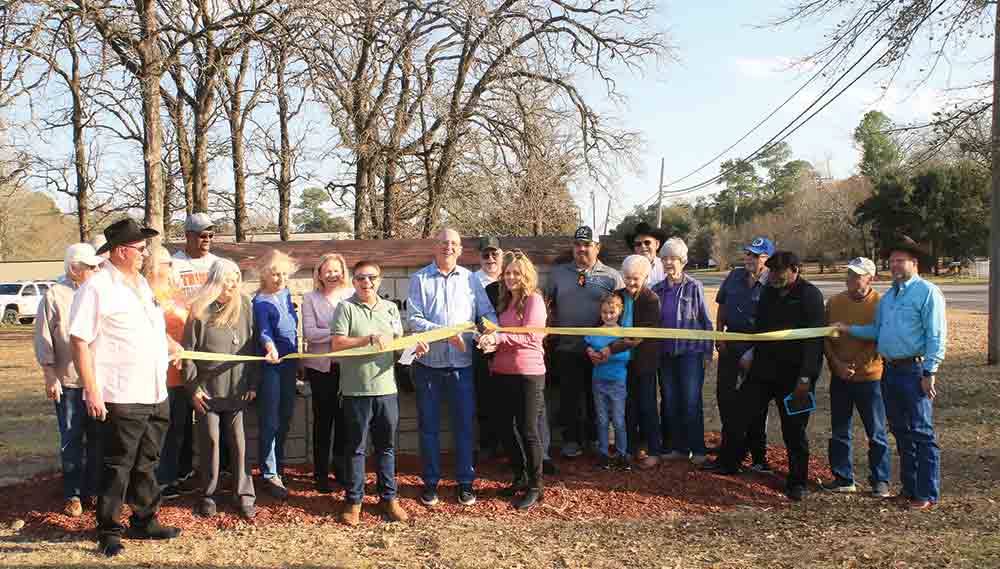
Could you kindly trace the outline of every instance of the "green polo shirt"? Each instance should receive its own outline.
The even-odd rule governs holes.
[[[397,337],[402,335],[402,325],[398,309],[395,303],[379,298],[374,306],[365,305],[356,295],[339,303],[330,326],[333,335],[351,337],[363,337],[371,335],[385,335]],[[387,352],[368,356],[347,357],[338,359],[341,371],[340,392],[342,396],[377,396],[395,394],[397,390],[394,374],[395,352]]]

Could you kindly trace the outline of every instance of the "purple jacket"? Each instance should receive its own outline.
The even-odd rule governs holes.
[[[682,281],[676,286],[680,288],[677,305],[677,328],[692,330],[714,330],[705,298],[702,283],[684,272]],[[714,347],[714,342],[710,340],[691,340],[680,339],[661,342],[664,354],[671,346],[670,355],[677,355],[687,353],[697,353],[712,354]],[[666,293],[671,287],[670,279],[666,279],[651,288],[661,300],[661,307],[665,302]]]

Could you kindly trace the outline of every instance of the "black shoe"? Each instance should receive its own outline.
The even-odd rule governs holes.
[[[423,505],[430,507],[432,507],[438,504],[439,500],[436,488],[429,487],[425,487],[421,494],[420,500]]]
[[[123,553],[125,549],[121,543],[119,537],[115,536],[109,536],[105,537],[101,537],[99,541],[99,548],[102,554],[109,558],[117,556]]]
[[[502,497],[510,498],[514,496],[518,493],[528,488],[528,486],[526,478],[522,476],[517,476],[509,486],[502,489],[497,494]]]
[[[713,461],[705,461],[699,469],[703,471],[728,476],[733,476],[741,474],[743,471],[741,467],[732,468],[725,466],[721,460],[717,460]]]
[[[182,494],[179,487],[175,485],[171,484],[163,488],[161,492],[161,497],[163,501],[179,498]]]
[[[765,461],[761,461],[759,462],[754,462],[751,466],[751,470],[757,473],[766,474],[774,473],[769,464]]]
[[[217,513],[217,507],[215,501],[210,498],[204,498],[199,504],[196,509],[196,513],[200,516],[207,517],[214,517]]]
[[[246,520],[251,520],[255,517],[256,513],[255,504],[245,504],[240,506],[239,511],[240,517]]]
[[[544,495],[542,490],[538,488],[529,488],[525,493],[514,505],[515,509],[519,511],[526,511],[530,509],[539,502],[543,500]]]
[[[317,492],[321,494],[329,494],[333,492],[333,490],[330,485],[327,479],[322,479],[317,481],[315,487]]]
[[[632,468],[631,464],[626,456],[620,455],[612,459],[612,469],[617,471],[626,472],[630,472]]]
[[[163,540],[177,538],[181,533],[181,529],[179,528],[162,525],[154,518],[144,526],[139,526],[131,525],[125,535],[131,539]]]
[[[470,506],[476,503],[476,497],[473,488],[471,484],[462,484],[459,486],[458,501],[464,506]]]
[[[609,457],[605,455],[601,455],[598,460],[597,467],[598,469],[607,471],[611,470],[611,461]]]
[[[558,475],[559,471],[557,467],[554,462],[550,459],[543,461],[543,474],[550,476]]]
[[[801,501],[809,494],[808,489],[803,485],[793,485],[786,490],[786,494],[789,499],[796,502]]]

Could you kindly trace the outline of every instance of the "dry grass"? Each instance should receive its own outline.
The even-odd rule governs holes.
[[[169,543],[128,543],[127,554],[109,565],[156,567],[381,567],[708,567],[729,569],[759,567],[875,568],[1000,568],[1000,369],[985,367],[985,316],[955,311],[950,314],[949,358],[941,372],[936,422],[943,451],[943,500],[934,511],[917,514],[903,512],[886,502],[865,497],[815,494],[801,504],[769,509],[749,507],[726,513],[637,520],[602,519],[587,521],[537,520],[521,523],[515,515],[500,519],[429,517],[411,525],[377,524],[350,530],[338,525],[255,527],[188,535]],[[0,333],[0,404],[5,411],[0,417],[0,471],[4,477],[54,459],[56,439],[50,404],[42,400],[39,376],[25,351],[27,335],[14,338],[6,331]],[[37,567],[95,567],[110,564],[95,555],[93,541],[74,536],[42,541],[6,529],[0,531],[0,566]],[[818,399],[821,405],[810,427],[814,454],[824,456],[829,425],[827,382],[822,382]],[[861,473],[866,466],[863,432],[856,428],[856,465]],[[706,389],[707,424],[715,426],[713,389]],[[772,441],[781,440],[772,420]]]

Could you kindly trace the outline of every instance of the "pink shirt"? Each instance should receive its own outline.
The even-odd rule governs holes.
[[[303,334],[307,343],[307,352],[320,354],[331,352],[331,331],[330,327],[337,305],[340,301],[353,296],[355,290],[351,287],[346,287],[337,291],[333,303],[321,291],[315,290],[304,294],[301,312],[302,316]],[[332,358],[310,358],[302,360],[304,367],[323,372],[329,372],[331,368]]]
[[[493,373],[513,375],[544,375],[546,371],[544,360],[544,350],[542,342],[545,334],[530,334],[498,333],[498,344],[492,367]],[[524,317],[519,317],[514,306],[509,307],[498,317],[500,327],[545,327],[547,314],[543,297],[535,292],[524,302]]]
[[[90,345],[97,383],[102,392],[105,402],[124,404],[129,403],[156,404],[167,398],[168,343],[163,313],[155,303],[153,293],[145,279],[139,275],[137,290],[133,290],[126,282],[121,272],[109,262],[104,264],[100,272],[92,276],[75,294],[70,312],[70,336],[78,338]]]

